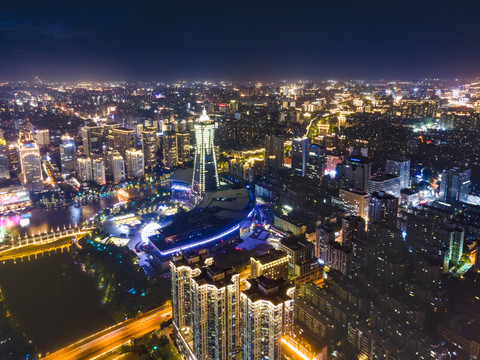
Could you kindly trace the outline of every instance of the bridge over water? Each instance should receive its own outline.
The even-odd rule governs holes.
[[[61,230],[58,227],[57,230],[52,229],[50,232],[33,235],[27,235],[23,238],[19,237],[18,239],[13,240],[12,245],[8,248],[0,251],[0,262],[11,260],[19,260],[35,258],[39,255],[59,250],[62,251],[67,250],[75,243],[78,247],[77,240],[90,233],[97,228],[93,226],[82,227],[78,226],[75,226],[70,228]]]

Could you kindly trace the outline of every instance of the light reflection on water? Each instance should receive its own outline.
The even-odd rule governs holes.
[[[109,197],[86,204],[80,205],[80,207],[70,206],[66,208],[53,209],[37,208],[32,209],[30,213],[2,218],[0,220],[0,226],[6,228],[8,233],[12,234],[14,238],[25,235],[25,233],[32,234],[36,234],[46,232],[54,228],[72,225],[77,224],[92,217],[104,208],[111,206],[119,201],[116,197]]]

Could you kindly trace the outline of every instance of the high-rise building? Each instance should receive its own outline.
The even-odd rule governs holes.
[[[224,359],[235,360],[241,349],[240,326],[240,276],[232,268],[222,269],[212,264],[212,260],[204,250],[194,253],[186,253],[174,257],[170,264],[172,289],[172,312],[174,332],[182,353],[189,354],[188,359]],[[191,342],[185,339],[186,334],[191,337]]]
[[[368,217],[369,194],[361,191],[356,190],[340,189],[339,193],[339,197],[342,201],[346,211],[350,214],[359,216],[365,219]]]
[[[103,136],[103,128],[100,126],[86,126],[82,128],[83,149],[83,153],[88,157],[92,156],[94,154],[102,154]]]
[[[221,269],[214,265],[202,269],[201,273],[191,280],[193,352],[198,360],[222,359],[229,360],[234,360],[241,351],[240,328],[240,276],[233,268]]]
[[[458,168],[454,168],[452,169],[443,171],[440,184],[439,195],[438,200],[451,205],[455,205],[459,202],[467,202],[469,189],[470,185],[470,181],[471,169],[463,170],[463,171]]]
[[[326,260],[328,252],[328,247],[330,243],[335,242],[336,238],[334,229],[328,226],[324,225],[319,225],[321,226],[317,226],[316,231],[315,254],[316,257],[324,261]]]
[[[214,140],[215,122],[207,115],[206,110],[203,110],[202,116],[196,121],[194,126],[195,130],[196,145],[193,177],[192,184],[192,189],[195,193],[200,195],[206,191],[213,190],[219,185],[215,148],[214,145]]]
[[[105,170],[104,161],[100,159],[94,159],[92,163],[92,174],[93,182],[94,180],[97,184],[102,185],[106,184]]]
[[[78,178],[82,181],[90,181],[93,179],[92,166],[92,162],[90,158],[85,156],[80,156],[78,157],[77,158],[77,174]]]
[[[365,221],[363,217],[353,215],[349,215],[342,219],[342,245],[350,246],[355,240],[361,240],[365,239],[366,234],[366,230]]]
[[[368,181],[371,175],[371,164],[367,158],[361,157],[351,157],[346,159],[343,170],[344,180],[344,186],[349,189],[359,190],[364,192],[368,192]]]
[[[285,140],[282,136],[272,135],[266,135],[265,151],[266,167],[267,172],[271,173],[275,172],[283,167],[284,159],[284,140]]]
[[[284,252],[288,255],[289,259],[289,275],[294,277],[295,273],[295,264],[300,264],[314,257],[314,244],[308,241],[304,238],[296,236],[293,236],[289,238],[282,239],[280,245],[280,250]]]
[[[111,154],[110,161],[112,169],[113,176],[114,178],[114,182],[119,182],[125,179],[125,163],[123,158],[118,151],[116,151]]]
[[[142,177],[144,174],[144,160],[143,151],[132,148],[127,150],[126,151],[126,164],[128,177]]]
[[[183,164],[189,161],[190,159],[190,134],[187,132],[178,132],[180,133],[176,133],[177,140],[176,138],[177,150],[178,162]]]
[[[135,148],[136,142],[136,135],[135,130],[130,129],[122,127],[118,127],[111,130],[111,136],[113,140],[113,150],[117,150],[125,159],[127,149]]]
[[[165,132],[163,138],[163,156],[165,167],[172,168],[178,166],[178,156],[177,137],[175,132]]]
[[[60,146],[60,154],[62,173],[73,173],[75,170],[75,159],[76,153],[75,142],[72,138],[68,137],[63,137]]]
[[[292,168],[295,174],[299,176],[303,176],[303,177],[307,175],[307,164],[309,156],[310,146],[310,138],[294,138],[292,141]]]
[[[22,173],[21,179],[23,184],[31,191],[40,191],[43,187],[43,180],[41,162],[40,152],[37,144],[33,142],[24,142],[18,144],[18,150]]]
[[[262,275],[269,278],[274,279],[288,279],[288,269],[289,259],[288,255],[280,251],[274,250],[265,254],[255,257],[251,257],[250,260],[251,278],[256,278]]]
[[[398,213],[399,198],[393,196],[382,192],[375,192],[370,195],[369,210],[369,214],[368,218],[370,223],[383,223],[389,226],[395,227]]]
[[[283,336],[293,332],[294,310],[293,290],[284,280],[274,280],[260,275],[260,277],[250,281],[252,286],[241,294],[242,322],[242,360],[246,360],[281,359],[281,340]]]
[[[157,140],[156,132],[156,128],[152,127],[146,127],[142,132],[142,148],[144,155],[145,166],[151,168],[155,166],[156,164]]]
[[[319,180],[324,175],[324,171],[326,167],[326,152],[325,148],[316,144],[311,144],[307,160],[307,177],[312,179]]]
[[[386,161],[386,173],[399,177],[400,181],[400,190],[410,187],[410,159],[403,156],[390,156]]]
[[[41,147],[46,146],[50,144],[50,139],[49,130],[47,129],[43,129],[41,130],[36,130],[35,133],[35,140],[39,147]]]
[[[369,179],[368,184],[368,193],[379,192],[384,192],[396,197],[400,197],[400,192],[401,188],[400,183],[400,178],[397,176],[389,174],[385,174],[380,176],[375,176]]]
[[[420,100],[420,101],[413,99],[402,99],[401,102],[401,116],[404,118],[436,118],[436,116],[439,104],[439,100]]]
[[[385,173],[392,175],[400,177],[400,190],[405,189],[410,187],[410,160],[404,156],[397,156],[393,155],[388,158],[385,168]]]
[[[8,152],[8,150],[7,145],[5,140],[2,135],[2,137],[0,137],[0,180],[6,179],[10,179]]]

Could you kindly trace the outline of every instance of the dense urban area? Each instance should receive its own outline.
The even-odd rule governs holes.
[[[56,83],[37,78],[30,82],[0,83],[0,359],[94,360],[178,359],[197,360],[410,360],[480,360],[480,224],[480,78],[443,80],[389,81],[168,82]]]

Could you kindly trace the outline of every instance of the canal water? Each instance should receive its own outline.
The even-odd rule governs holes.
[[[0,226],[4,227],[8,233],[15,237],[22,236],[26,233],[31,234],[36,234],[40,232],[46,232],[53,228],[68,226],[70,224],[74,225],[91,218],[97,213],[103,209],[111,206],[119,202],[118,197],[112,196],[100,199],[86,204],[82,204],[78,207],[72,205],[64,208],[51,209],[41,208],[34,208],[29,213],[0,219]]]
[[[10,262],[0,265],[0,286],[9,309],[14,317],[39,351],[43,353],[54,351],[113,324],[113,320],[101,302],[100,294],[93,279],[87,276],[73,261],[69,253],[57,253],[49,255],[41,256],[37,260]],[[19,234],[44,232],[54,227],[78,223],[94,216],[97,212],[118,202],[117,198],[109,197],[88,204],[84,204],[79,208],[72,206],[61,209],[33,209],[30,215],[19,216],[3,219],[1,225],[16,238]]]

